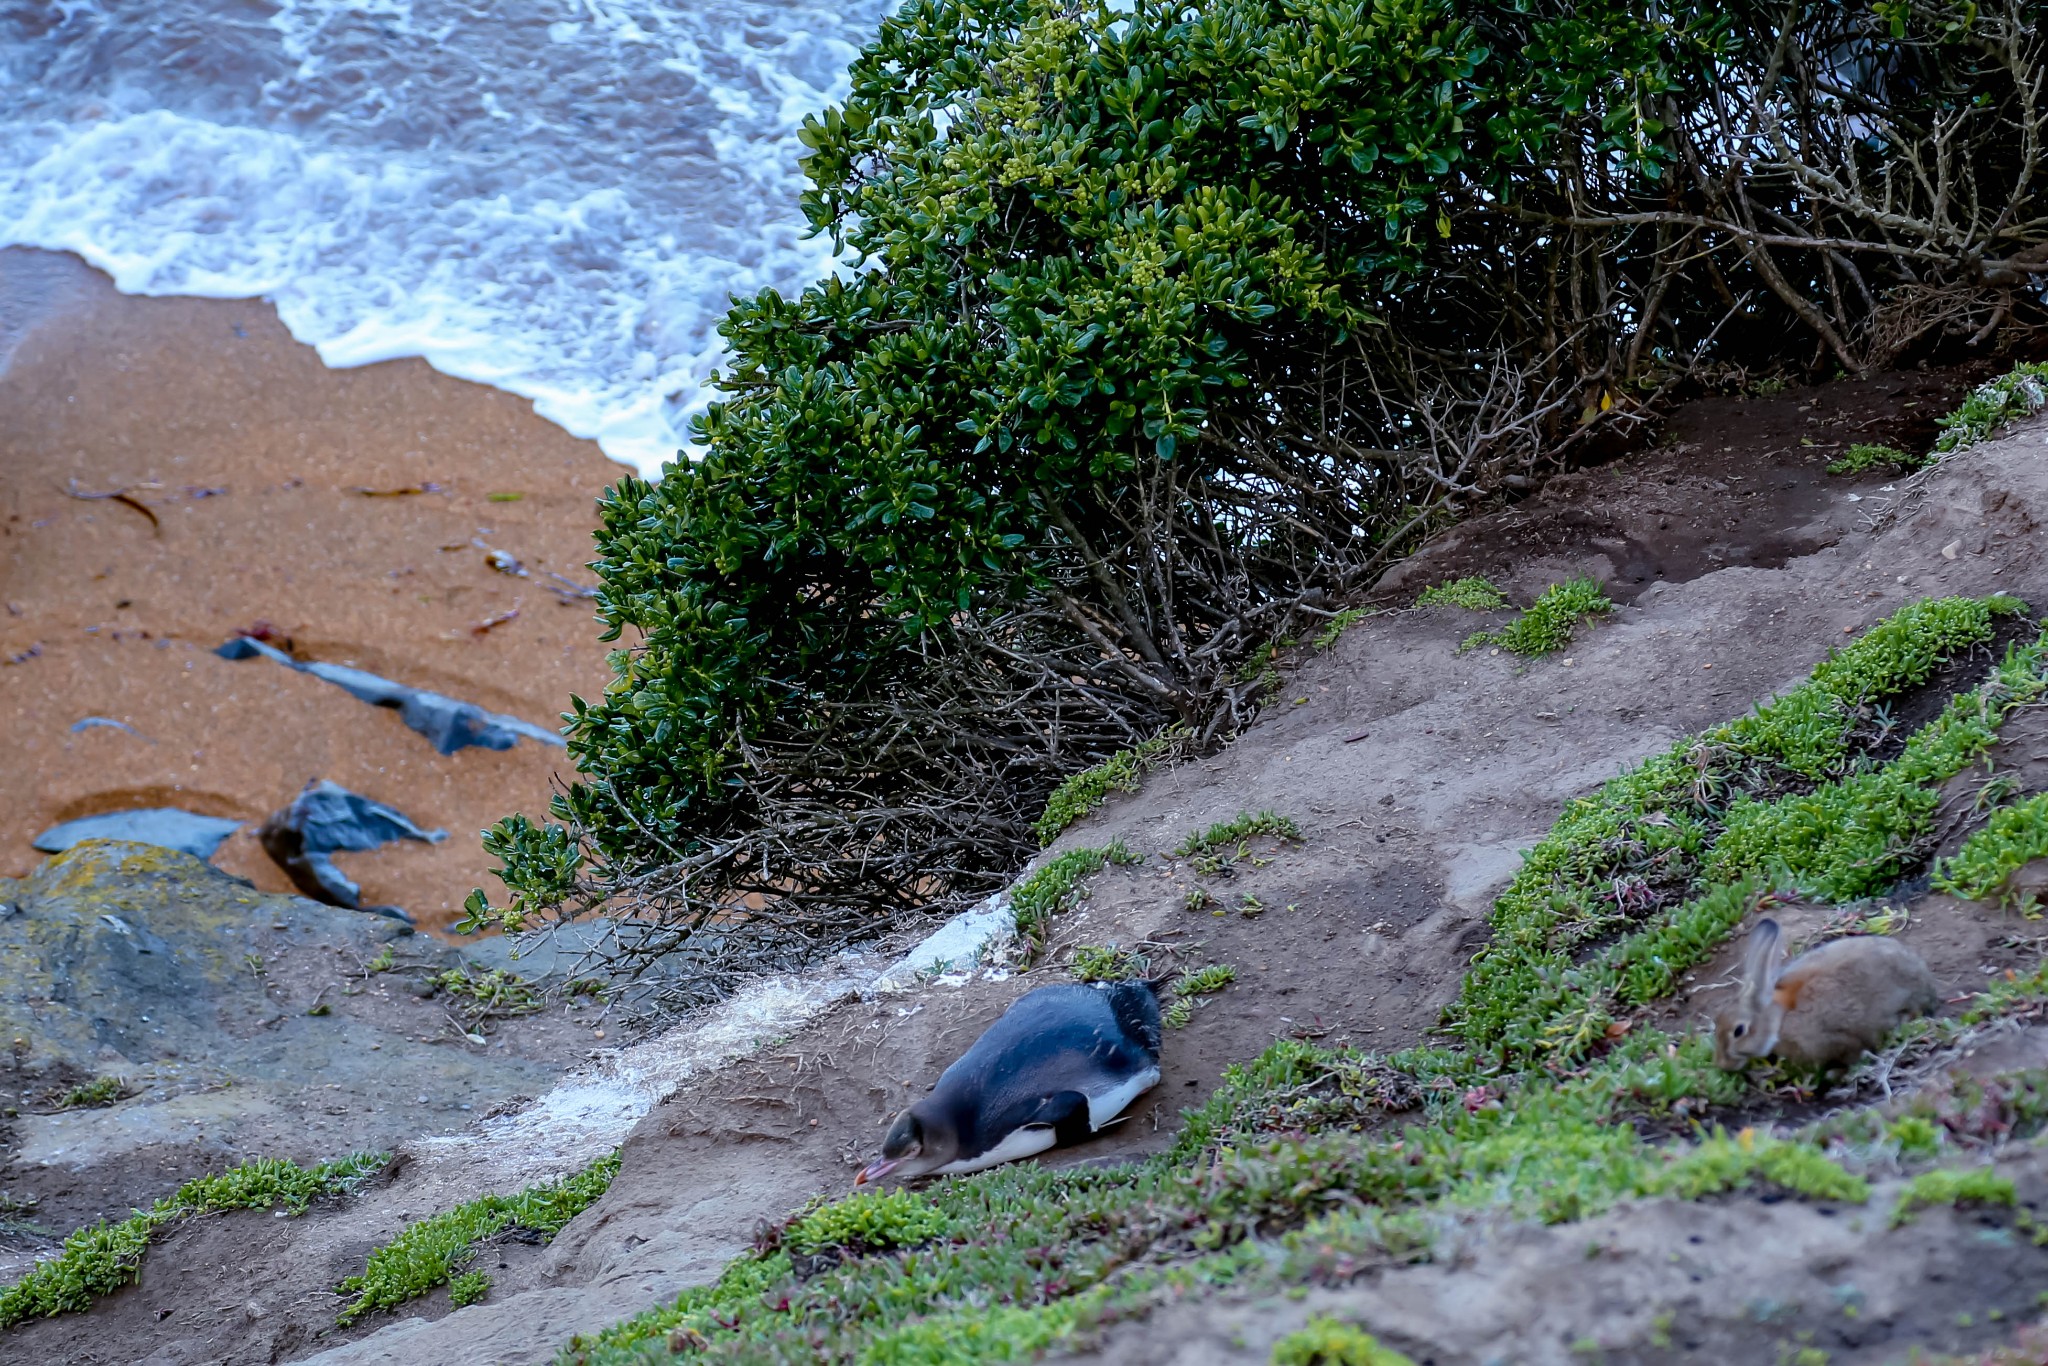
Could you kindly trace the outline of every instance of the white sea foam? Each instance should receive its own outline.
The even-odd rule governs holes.
[[[77,252],[131,293],[272,298],[289,329],[335,367],[419,355],[442,371],[530,397],[541,414],[651,475],[678,450],[722,352],[716,329],[731,295],[800,287],[832,266],[829,243],[802,238],[797,132],[804,116],[845,95],[844,68],[878,23],[888,0],[718,0],[690,5],[623,0],[285,0],[271,13],[221,0],[162,0],[145,7],[80,2],[0,10],[0,244]]]

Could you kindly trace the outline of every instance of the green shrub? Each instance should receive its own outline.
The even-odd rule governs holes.
[[[1403,550],[1614,409],[1605,361],[1581,374],[1546,337],[1622,327],[1668,263],[1692,269],[1697,243],[1644,253],[1645,233],[1534,225],[1569,182],[1573,212],[1629,214],[1664,199],[1666,167],[1694,163],[1664,103],[1774,49],[1714,6],[1673,14],[1620,0],[1461,8],[1450,0],[1222,0],[1210,7],[1010,0],[913,0],[891,15],[849,73],[847,102],[806,124],[807,219],[858,263],[799,293],[737,300],[722,326],[732,361],[697,432],[704,458],[616,486],[600,505],[597,613],[617,649],[603,696],[574,700],[564,728],[577,775],[543,821],[508,817],[486,837],[510,900],[470,899],[466,925],[588,913],[625,886],[663,918],[645,953],[719,924],[723,954],[822,951],[905,911],[968,905],[1014,873],[1059,783],[1139,735],[1182,722],[1205,742],[1246,724],[1262,694],[1240,668],[1265,642],[1299,635]],[[1596,253],[1618,290],[1605,302],[1561,300],[1549,282]],[[1674,293],[1662,323],[1703,344],[1708,335]]]
[[[461,1293],[481,1296],[488,1291],[488,1278],[477,1279],[462,1272],[483,1240],[506,1229],[523,1230],[547,1242],[577,1215],[601,1197],[618,1171],[619,1157],[615,1151],[564,1180],[533,1185],[511,1195],[487,1195],[407,1225],[398,1235],[369,1254],[364,1271],[341,1281],[338,1292],[356,1297],[338,1315],[337,1324],[345,1327],[366,1313],[395,1307],[443,1285],[462,1281]]]
[[[1492,645],[1523,656],[1536,657],[1554,652],[1569,644],[1576,624],[1586,616],[1611,612],[1614,606],[1595,579],[1579,578],[1549,586],[1531,607],[1511,623],[1496,630],[1476,633],[1468,637],[1459,648],[1467,650],[1483,645]]]
[[[186,1217],[229,1210],[277,1208],[291,1214],[302,1213],[314,1198],[352,1192],[384,1166],[387,1154],[363,1154],[305,1169],[285,1160],[259,1159],[216,1175],[196,1178],[150,1208],[117,1223],[99,1222],[70,1234],[57,1256],[37,1264],[19,1281],[0,1292],[0,1330],[32,1319],[88,1310],[96,1300],[137,1280],[149,1242],[162,1230]]]

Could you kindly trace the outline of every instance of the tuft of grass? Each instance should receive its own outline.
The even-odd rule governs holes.
[[[1984,900],[1998,891],[2013,872],[2036,859],[2048,856],[2048,793],[2042,793],[1995,812],[1984,826],[1971,835],[1955,855],[1937,861],[1933,870],[1933,886],[1965,900]]]
[[[1021,938],[1041,945],[1053,915],[1072,906],[1082,896],[1080,881],[1111,863],[1130,865],[1141,860],[1120,838],[1101,848],[1077,848],[1056,856],[1022,882],[1010,893],[1016,931]]]
[[[119,1077],[109,1076],[100,1076],[72,1088],[57,1101],[59,1109],[90,1108],[103,1108],[111,1106],[121,1099],[123,1092],[123,1083]]]
[[[1358,622],[1376,614],[1378,609],[1362,608],[1348,608],[1339,611],[1329,619],[1324,628],[1313,639],[1312,643],[1317,650],[1326,650],[1336,643],[1343,633]]]
[[[1447,606],[1476,611],[1489,611],[1507,608],[1511,604],[1501,589],[1482,576],[1470,576],[1436,585],[1424,590],[1413,603],[1416,608]]]
[[[342,1280],[338,1292],[357,1297],[336,1317],[338,1326],[347,1326],[366,1313],[394,1307],[456,1280],[485,1239],[510,1228],[529,1232],[545,1242],[604,1193],[619,1169],[619,1154],[614,1151],[563,1181],[536,1184],[511,1195],[490,1194],[410,1224],[392,1240],[370,1252],[363,1272]]]
[[[1242,812],[1230,820],[1218,822],[1203,830],[1189,834],[1173,852],[1178,858],[1229,850],[1254,837],[1266,836],[1297,843],[1304,838],[1296,822],[1268,809],[1256,813]]]
[[[1842,455],[1825,467],[1827,474],[1838,475],[1858,474],[1880,469],[1904,473],[1919,469],[1928,462],[1925,457],[1916,457],[1894,447],[1879,444],[1857,443],[1851,445]]]
[[[1270,1359],[1272,1366],[1415,1366],[1409,1357],[1382,1346],[1372,1336],[1353,1326],[1329,1317],[1315,1316],[1303,1328],[1282,1338],[1273,1348]]]
[[[1551,585],[1530,608],[1508,625],[1492,631],[1473,633],[1460,646],[1461,652],[1482,645],[1492,645],[1526,657],[1537,657],[1555,652],[1569,643],[1577,623],[1587,616],[1612,612],[1613,605],[1596,580],[1586,576]]]
[[[1169,763],[1190,747],[1194,734],[1188,726],[1177,724],[1144,741],[1065,779],[1050,797],[1034,828],[1042,847],[1050,845],[1057,836],[1076,821],[1098,809],[1113,791],[1136,791],[1143,773],[1164,763]]]
[[[1901,1192],[1890,1221],[1894,1227],[1910,1222],[1915,1212],[1925,1208],[1963,1204],[2012,1206],[2017,1198],[2014,1182],[1989,1168],[1937,1169],[1920,1174]]]
[[[1951,454],[1981,442],[2006,423],[2034,414],[2048,404],[2048,363],[2021,363],[2008,373],[1975,388],[1954,412],[1936,421],[1942,431],[1932,450],[1935,457]]]
[[[58,1255],[33,1267],[21,1280],[0,1292],[0,1330],[31,1320],[88,1309],[99,1299],[137,1280],[148,1245],[159,1233],[186,1217],[229,1210],[275,1208],[295,1215],[303,1212],[314,1198],[352,1192],[384,1166],[388,1154],[360,1154],[307,1169],[285,1160],[259,1159],[215,1175],[197,1178],[155,1204],[119,1222],[101,1221],[76,1231],[66,1239]]]

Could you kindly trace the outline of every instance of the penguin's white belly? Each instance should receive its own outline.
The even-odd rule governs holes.
[[[937,1169],[935,1174],[966,1174],[1035,1155],[1050,1149],[1055,1145],[1056,1135],[1050,1126],[1027,1126],[1012,1131],[993,1147],[970,1158],[962,1158]]]
[[[1039,1154],[1055,1147],[1056,1135],[1051,1126],[1032,1125],[1013,1130],[991,1148],[972,1157],[959,1159],[935,1170],[935,1174],[966,1174]],[[1088,1097],[1090,1129],[1097,1132],[1114,1119],[1140,1094],[1157,1084],[1161,1074],[1157,1068],[1151,1068],[1110,1089]]]
[[[1098,1095],[1088,1096],[1090,1128],[1097,1132],[1115,1118],[1139,1095],[1158,1083],[1161,1073],[1157,1067],[1147,1069],[1119,1085]]]

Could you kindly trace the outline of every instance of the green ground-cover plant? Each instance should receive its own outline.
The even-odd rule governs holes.
[[[1942,431],[1933,448],[1934,457],[1955,453],[1984,440],[2005,424],[2040,411],[2048,402],[2048,363],[2020,363],[2009,372],[1974,389],[1955,412],[1937,420]]]
[[[1313,1316],[1304,1328],[1289,1334],[1276,1343],[1270,1356],[1271,1366],[1414,1366],[1410,1358],[1383,1346],[1369,1334],[1340,1320]]]
[[[1339,611],[1328,620],[1313,638],[1313,646],[1319,650],[1326,650],[1333,646],[1351,626],[1376,614],[1376,609],[1366,608],[1347,608]]]
[[[455,1276],[448,1281],[451,1305],[461,1307],[480,1302],[487,1297],[492,1284],[491,1278],[486,1273],[479,1271],[468,1271]]]
[[[1143,975],[1143,961],[1135,955],[1112,944],[1107,946],[1077,945],[1071,951],[1067,966],[1077,980],[1084,983],[1112,982],[1132,979]]]
[[[445,1284],[462,1281],[462,1294],[480,1296],[488,1290],[488,1277],[480,1281],[465,1269],[487,1238],[507,1230],[519,1230],[549,1241],[573,1218],[596,1201],[609,1186],[619,1167],[619,1156],[615,1151],[563,1180],[540,1183],[508,1195],[489,1194],[405,1226],[398,1235],[369,1254],[363,1271],[340,1282],[339,1293],[356,1297],[340,1312],[336,1323],[345,1327],[366,1313],[393,1308]]]
[[[108,1075],[98,1077],[70,1088],[57,1102],[59,1109],[86,1108],[104,1108],[115,1104],[122,1097],[123,1083],[119,1077]]]
[[[1112,791],[1137,791],[1139,780],[1148,769],[1172,760],[1176,753],[1185,749],[1192,737],[1187,728],[1173,725],[1159,734],[1115,754],[1103,762],[1069,777],[1053,792],[1034,827],[1041,845],[1048,845],[1072,823],[1097,809]]]
[[[1926,463],[1926,457],[1916,457],[1906,452],[1887,445],[1864,443],[1854,443],[1840,456],[1825,467],[1828,474],[1859,474],[1875,470],[1903,473],[1917,469]]]
[[[1052,917],[1083,896],[1082,880],[1112,863],[1131,864],[1141,860],[1120,838],[1101,848],[1075,848],[1054,856],[1011,891],[1011,904],[1017,935],[1030,943],[1043,944]]]
[[[1487,611],[1507,608],[1510,604],[1503,592],[1483,576],[1470,576],[1432,586],[1418,595],[1414,607],[1450,606],[1476,611]]]
[[[1980,900],[1996,894],[2012,873],[2034,860],[2048,856],[2048,793],[2040,793],[1994,812],[1982,828],[1971,835],[1954,855],[1936,862],[1932,882],[1939,889],[1968,900]]]
[[[314,1199],[350,1193],[374,1176],[388,1160],[388,1154],[361,1154],[308,1169],[280,1159],[259,1159],[215,1175],[197,1178],[145,1210],[136,1210],[127,1220],[95,1223],[70,1234],[57,1256],[37,1264],[22,1279],[0,1292],[0,1330],[32,1319],[91,1309],[95,1301],[138,1280],[149,1242],[169,1226],[185,1218],[230,1210],[277,1209],[290,1214],[301,1214]]]
[[[1241,812],[1233,818],[1217,822],[1202,830],[1190,833],[1173,851],[1175,856],[1184,858],[1228,850],[1256,837],[1265,837],[1298,843],[1303,837],[1298,824],[1291,818],[1269,810]]]
[[[432,976],[433,984],[462,1006],[474,1024],[487,1018],[508,1017],[532,1013],[541,1009],[543,1004],[535,984],[511,972],[500,969],[480,969],[467,963]]]
[[[1552,653],[1569,644],[1576,625],[1588,616],[1610,613],[1614,606],[1596,580],[1589,578],[1577,578],[1549,586],[1533,605],[1512,622],[1496,630],[1474,633],[1460,645],[1462,651],[1489,644],[1530,658]]]
[[[1945,1205],[1968,1204],[2012,1206],[2017,1201],[2014,1180],[1988,1168],[1978,1167],[1969,1169],[1936,1169],[1920,1174],[1901,1192],[1891,1218],[1893,1226],[1909,1222],[1917,1210]]]
[[[725,970],[827,951],[909,914],[958,910],[1001,886],[1031,854],[1047,800],[1066,777],[1175,722],[1206,744],[1244,725],[1268,690],[1258,651],[1309,631],[1420,537],[1649,414],[1666,383],[1730,352],[1761,368],[1829,361],[1856,372],[1980,315],[1990,329],[2037,306],[2011,289],[2043,235],[2013,128],[2031,103],[2032,22],[2009,5],[1798,6],[1583,0],[1476,6],[1447,0],[1221,0],[1193,11],[1161,0],[913,0],[892,13],[849,72],[846,101],[805,126],[808,222],[845,249],[847,268],[798,293],[737,300],[722,327],[731,360],[697,432],[704,458],[613,488],[600,509],[596,610],[616,650],[604,694],[574,702],[564,727],[577,776],[541,821],[510,817],[488,835],[508,895],[469,900],[468,923],[511,925],[598,912],[622,921],[626,957],[697,953]],[[1942,158],[1965,157],[1984,213],[1951,214]],[[1787,239],[1788,220],[1856,257],[1860,288],[1847,289],[1829,252]],[[1870,135],[1833,135],[1844,98]],[[1856,186],[1893,186],[1880,212]],[[1877,44],[1885,60],[1834,61]]]
[[[2048,692],[2041,642],[2014,649],[1981,687],[1956,698],[1887,765],[1862,768],[1853,738],[1872,709],[1929,679],[1942,662],[1992,639],[1997,619],[2023,610],[2017,599],[1931,599],[1904,607],[1819,664],[1807,682],[1736,720],[1680,742],[1611,781],[1593,796],[1573,801],[1495,903],[1492,941],[1476,958],[1447,1017],[1471,1046],[1523,1053],[1578,1053],[1603,1035],[1617,1006],[1639,1004],[1667,992],[1684,970],[1704,960],[1765,890],[1780,885],[1843,901],[1881,887],[1916,851],[1943,782],[1981,755],[2007,712]]]
[[[1228,964],[1212,964],[1180,973],[1167,988],[1161,1022],[1168,1028],[1180,1029],[1192,1022],[1194,1011],[1210,997],[1226,988],[1237,978],[1234,967]]]

